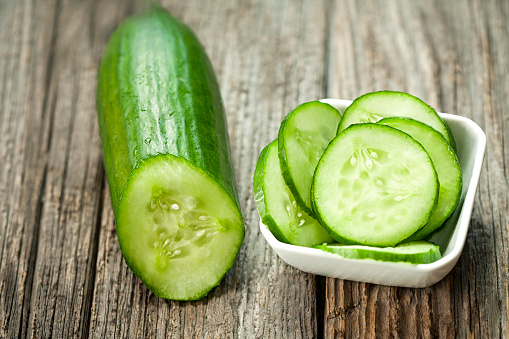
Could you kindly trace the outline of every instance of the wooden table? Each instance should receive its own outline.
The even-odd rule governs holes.
[[[240,200],[246,224],[246,239],[236,263],[219,286],[200,302],[174,302],[156,298],[126,267],[118,245],[103,165],[95,109],[96,70],[107,39],[121,20],[140,9],[137,1],[0,0],[0,338],[146,337],[225,338],[401,337],[488,338],[509,337],[509,228],[508,189],[509,179],[509,4],[508,0],[436,1],[299,1],[295,0],[165,1],[164,6],[192,27],[207,49],[219,79],[227,113]],[[403,90],[417,95],[439,110],[471,118],[487,133],[488,145],[467,241],[459,263],[444,280],[427,289],[398,288],[325,278],[303,273],[284,264],[269,247],[258,230],[258,217],[252,191],[252,176],[260,149],[276,137],[283,116],[299,103],[324,97],[349,98],[377,89]]]

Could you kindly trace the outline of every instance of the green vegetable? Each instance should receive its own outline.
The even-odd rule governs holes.
[[[314,208],[320,222],[338,242],[349,244],[358,244],[383,247],[396,245],[423,227],[436,207],[438,195],[438,180],[432,161],[422,146],[407,134],[393,128],[378,124],[366,123],[353,125],[339,134],[329,145],[319,162],[315,172],[313,187],[313,198]]]
[[[440,259],[441,257],[439,246],[433,244],[426,241],[417,241],[415,242],[401,244],[394,247],[389,247],[381,248],[368,246],[356,245],[328,244],[319,245],[314,247],[324,251],[339,255],[345,258],[354,259],[368,259],[393,262],[403,262],[415,264],[424,264],[431,263]]]
[[[276,139],[267,146],[262,151],[258,160],[253,181],[255,200],[263,223],[268,226],[277,239],[283,242],[303,246],[310,246],[333,241],[326,231],[319,223],[300,208],[291,192],[284,182],[281,172],[278,156],[278,140]]]
[[[178,300],[195,300],[204,297],[222,278],[233,264],[244,238],[244,226],[237,200],[224,111],[217,82],[210,62],[201,44],[189,28],[162,9],[155,9],[125,20],[112,35],[102,58],[98,76],[97,106],[101,140],[120,246],[127,264],[149,289],[160,297]]]
[[[339,133],[352,124],[371,122],[375,122],[387,117],[406,117],[415,119],[428,125],[440,132],[452,147],[455,148],[455,144],[453,136],[449,129],[436,112],[435,110],[418,98],[406,93],[390,91],[379,91],[365,94],[355,99],[351,105],[345,111],[339,127]]]
[[[462,172],[458,160],[454,151],[441,134],[432,128],[415,120],[407,118],[384,118],[377,123],[386,125],[400,130],[408,134],[423,146],[429,155],[437,172],[439,183],[439,195],[437,208],[433,213],[425,226],[407,240],[417,240],[422,239],[441,226],[446,219],[450,216],[458,204],[462,190]]]
[[[341,115],[338,110],[327,104],[316,101],[312,101],[299,106],[287,115],[281,124],[278,136],[279,156],[283,178],[295,198],[296,202],[303,210],[309,214],[313,214],[311,200],[311,188],[314,171],[318,162],[324,151],[332,139],[336,136],[339,123],[341,119]]]

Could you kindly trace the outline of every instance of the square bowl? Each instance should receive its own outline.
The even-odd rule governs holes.
[[[389,262],[361,259],[349,259],[317,249],[298,246],[285,243],[278,241],[266,226],[260,220],[260,230],[266,240],[279,257],[288,264],[298,269],[306,272],[330,277],[392,286],[411,287],[427,287],[434,284],[444,278],[453,268],[460,256],[465,243],[471,217],[475,195],[478,184],[486,146],[486,136],[479,126],[468,118],[439,112],[440,117],[445,121],[453,133],[456,142],[457,156],[463,173],[463,189],[459,204],[451,216],[438,231],[435,232],[427,239],[440,246],[442,258],[432,263],[426,264],[414,264]],[[352,102],[348,100],[330,99],[323,99],[322,101],[336,107],[342,114]]]

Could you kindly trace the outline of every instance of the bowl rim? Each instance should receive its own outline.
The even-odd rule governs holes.
[[[452,121],[464,125],[472,131],[476,137],[472,151],[474,158],[472,172],[459,217],[456,226],[456,230],[452,233],[457,235],[456,240],[451,251],[438,260],[434,262],[426,264],[409,264],[415,269],[422,272],[431,272],[455,263],[461,254],[465,243],[470,223],[472,211],[485,153],[486,145],[486,136],[483,130],[473,121],[469,118],[453,114],[437,112],[443,120]],[[280,249],[302,255],[307,255],[318,259],[322,256],[328,254],[342,260],[355,262],[364,261],[364,259],[355,259],[339,257],[331,253],[325,252],[319,249],[289,244],[281,242],[275,237],[266,225],[260,219],[259,227],[261,232],[271,247]],[[336,106],[347,106],[351,104],[352,100],[326,98],[320,101]],[[388,267],[401,268],[404,263],[377,261],[377,264]]]

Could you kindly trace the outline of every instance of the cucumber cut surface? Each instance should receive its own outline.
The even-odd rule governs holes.
[[[458,160],[454,151],[441,134],[429,126],[412,119],[404,118],[386,118],[377,122],[400,130],[408,134],[412,137],[424,147],[432,160],[438,176],[439,182],[439,196],[436,210],[434,211],[426,225],[415,234],[411,236],[408,240],[415,240],[422,239],[442,225],[445,220],[449,217],[456,207],[460,199],[462,188],[462,172]]]
[[[454,149],[455,145],[454,139],[448,128],[433,108],[432,108],[420,99],[407,93],[391,91],[379,91],[365,94],[354,100],[344,113],[338,132],[342,131],[352,124],[371,122],[376,122],[384,118],[391,117],[408,117],[422,122],[432,127],[442,134],[448,142]]]
[[[259,157],[256,168],[253,182],[255,198],[258,210],[264,224],[268,226],[270,230],[279,241],[301,246],[312,246],[333,240],[321,225],[298,206],[291,192],[283,179],[278,158],[278,141],[277,139],[264,148]]]
[[[330,144],[324,153],[316,169],[313,184],[313,200],[315,211],[321,223],[338,242],[349,244],[358,244],[376,246],[393,246],[404,240],[424,226],[436,207],[438,195],[438,178],[431,160],[422,146],[407,134],[393,128],[377,124],[367,123],[353,125],[338,135]]]
[[[287,115],[281,124],[278,136],[279,148],[279,157],[281,164],[281,168],[284,180],[291,191],[298,205],[309,214],[313,214],[311,200],[311,190],[312,180],[316,166],[324,151],[332,139],[336,136],[339,123],[341,119],[341,115],[337,109],[327,104],[317,101],[312,101],[299,106]]]
[[[186,160],[169,154],[148,158],[134,171],[120,201],[117,222],[117,232],[122,251],[128,265],[156,295],[178,300],[192,300],[199,299],[220,282],[222,277],[233,263],[243,240],[244,232],[242,218],[234,201],[224,188],[205,172]]]
[[[354,259],[368,259],[393,262],[403,262],[415,264],[424,264],[431,263],[440,259],[441,257],[439,246],[426,241],[417,241],[413,242],[401,244],[394,247],[389,247],[381,248],[368,246],[356,245],[328,244],[318,245],[314,247],[324,251],[339,255],[345,258]]]

